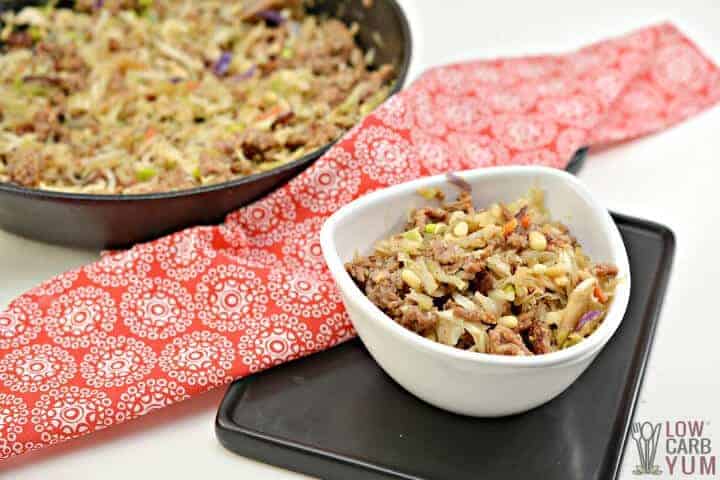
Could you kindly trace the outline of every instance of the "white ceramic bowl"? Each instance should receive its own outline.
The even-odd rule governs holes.
[[[527,411],[552,399],[569,387],[588,366],[616,331],[625,313],[630,293],[630,274],[627,254],[619,233],[609,214],[574,176],[559,170],[541,167],[500,167],[461,172],[460,176],[472,185],[475,205],[484,206],[497,201],[512,201],[523,195],[534,185],[545,190],[546,203],[553,219],[564,221],[593,260],[617,265],[623,282],[617,287],[616,295],[601,326],[583,342],[562,351],[531,357],[513,357],[466,352],[431,341],[400,326],[373,304],[355,284],[344,268],[344,262],[351,260],[355,252],[368,254],[376,241],[402,230],[409,209],[429,204],[416,192],[421,187],[439,187],[452,199],[458,190],[443,176],[430,177],[391,187],[365,196],[340,209],[325,224],[321,232],[321,243],[325,258],[338,285],[351,320],[364,344],[377,362],[393,379],[413,394],[437,407],[461,414],[488,417],[508,415]]]

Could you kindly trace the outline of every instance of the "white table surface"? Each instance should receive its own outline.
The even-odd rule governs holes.
[[[717,297],[713,287],[720,270],[720,216],[717,212],[720,175],[720,108],[715,108],[663,133],[592,155],[579,176],[610,209],[664,223],[672,228],[678,237],[675,265],[658,332],[641,395],[636,419],[659,421],[690,418],[711,421],[706,432],[720,444],[720,414],[720,390],[716,366],[720,358],[720,319],[708,303]],[[563,51],[657,21],[672,20],[695,40],[715,61],[720,61],[720,9],[715,0],[656,0],[648,1],[606,0],[593,2],[553,0],[539,2],[459,0],[405,0],[416,42],[411,78],[427,66],[455,59]],[[130,423],[0,464],[0,478],[19,480],[73,479],[188,478],[291,479],[304,477],[231,454],[218,444],[212,431],[215,412],[224,390],[220,389]],[[44,279],[97,258],[97,252],[75,251],[25,240],[0,231],[0,306]],[[633,447],[625,458],[621,478],[630,480],[637,457]]]

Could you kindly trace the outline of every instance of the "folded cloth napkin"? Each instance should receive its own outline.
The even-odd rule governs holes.
[[[191,228],[119,253],[108,254],[95,263],[49,280],[13,301],[0,316],[0,458],[10,457],[127,421],[241,377],[329,347],[355,335],[322,258],[318,235],[322,222],[338,208],[364,193],[421,176],[492,165],[537,164],[563,168],[577,148],[618,142],[665,128],[715,103],[720,97],[720,72],[677,28],[665,23],[589,46],[571,54],[471,62],[433,68],[366,118],[309,169],[273,194],[228,216],[223,225]]]

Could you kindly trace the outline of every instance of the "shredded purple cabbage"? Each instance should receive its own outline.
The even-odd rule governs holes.
[[[257,69],[256,65],[253,65],[245,71],[239,74],[234,76],[233,79],[237,81],[240,81],[249,79],[253,77]]]
[[[213,68],[213,72],[218,76],[224,76],[228,71],[233,58],[232,53],[228,52],[223,52],[220,57],[214,65]]]
[[[576,326],[575,331],[580,331],[585,325],[594,320],[598,318],[602,313],[602,311],[596,310],[592,310],[585,313],[579,320]]]
[[[285,22],[286,18],[277,10],[267,9],[269,10],[263,10],[257,13],[256,16],[263,19],[268,22],[274,25],[279,25]]]
[[[104,4],[104,0],[95,0],[94,3],[94,7],[95,9],[99,9],[103,8]]]
[[[465,180],[456,174],[452,172],[446,174],[448,181],[462,190],[468,192],[472,192],[472,186]]]

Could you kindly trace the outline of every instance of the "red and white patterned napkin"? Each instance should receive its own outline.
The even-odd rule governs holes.
[[[135,418],[241,377],[337,344],[355,335],[321,256],[318,234],[323,221],[340,206],[370,191],[425,175],[493,165],[540,164],[563,168],[578,148],[621,141],[663,129],[714,104],[720,97],[720,71],[674,26],[663,24],[589,46],[571,54],[470,62],[432,69],[365,119],[308,170],[271,195],[228,216],[221,226],[192,228],[125,251],[104,256],[100,261],[49,280],[13,301],[0,316],[0,460]]]

